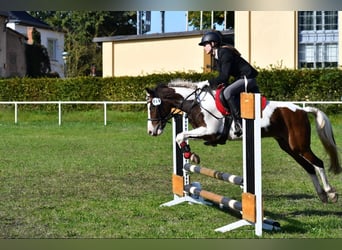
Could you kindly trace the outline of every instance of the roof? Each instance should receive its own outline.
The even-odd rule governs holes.
[[[0,16],[3,16],[8,17],[8,12],[6,11],[0,11]]]
[[[6,30],[6,31],[15,35],[19,37],[21,37],[25,39],[26,40],[28,40],[27,36],[24,35],[12,29],[7,27]]]
[[[193,31],[178,32],[158,33],[151,34],[135,35],[122,35],[118,36],[102,37],[97,37],[93,38],[93,42],[109,42],[120,41],[141,40],[155,39],[168,38],[174,38],[178,37],[195,36],[202,35],[207,31],[201,30],[197,30]],[[233,35],[235,31],[231,30],[220,31],[224,35]]]
[[[25,11],[8,11],[9,22],[12,23],[17,23],[26,26],[32,26],[38,28],[48,29],[52,29],[48,24],[30,15]]]

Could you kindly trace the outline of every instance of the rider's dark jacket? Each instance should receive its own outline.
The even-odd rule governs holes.
[[[211,88],[216,89],[219,84],[223,84],[227,85],[229,79],[232,75],[236,80],[244,76],[248,78],[255,78],[258,74],[257,70],[250,65],[246,60],[242,58],[240,54],[235,48],[228,46],[223,46],[217,49],[217,58],[215,58],[216,64],[216,70],[220,73],[217,77],[209,80]]]

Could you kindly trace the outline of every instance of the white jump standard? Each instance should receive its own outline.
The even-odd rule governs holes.
[[[264,220],[263,216],[262,195],[261,162],[261,129],[260,125],[261,113],[261,98],[260,94],[241,93],[241,116],[243,119],[243,179],[242,177],[190,164],[188,159],[185,159],[181,150],[175,140],[177,134],[188,130],[188,121],[185,113],[178,115],[173,118],[173,170],[172,183],[174,198],[173,200],[163,204],[160,206],[171,206],[186,202],[209,205],[215,203],[222,207],[225,207],[241,213],[243,219],[216,229],[214,231],[225,232],[244,226],[249,225],[255,226],[255,234],[262,237],[262,229],[269,230],[279,230],[279,223],[269,220]],[[200,183],[190,183],[190,173],[195,173],[200,174],[237,185],[243,186],[242,202],[201,189]]]

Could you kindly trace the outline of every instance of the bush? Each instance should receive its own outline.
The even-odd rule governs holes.
[[[174,79],[182,79],[196,81],[200,81],[209,79],[215,75],[215,73],[170,73],[168,74],[154,74],[146,76],[130,77],[112,77],[108,78],[92,77],[84,77],[60,79],[61,78],[18,78],[4,79],[0,80],[0,100],[3,101],[140,101],[145,100],[145,87],[153,87],[158,83],[166,83]],[[261,92],[271,100],[290,101],[341,101],[342,85],[342,71],[337,69],[301,70],[279,69],[270,69],[272,70],[259,69],[259,74],[257,79]],[[112,109],[117,108],[123,110],[143,110],[147,107],[143,105],[117,105]],[[75,109],[84,110],[95,107],[92,105],[66,105],[70,109]],[[24,108],[31,109],[35,109],[48,110],[48,105],[40,105],[38,106],[28,105]],[[337,110],[341,110],[341,105],[332,105],[328,108],[333,112]]]
[[[276,100],[293,101],[340,101],[342,92],[342,71],[337,69],[298,70],[280,69],[273,69],[272,71],[260,70],[260,73],[258,77],[258,83],[261,90],[268,97]]]

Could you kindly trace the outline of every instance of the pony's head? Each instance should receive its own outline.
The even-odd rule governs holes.
[[[152,136],[157,136],[162,134],[164,127],[165,129],[166,124],[170,118],[174,115],[173,108],[175,108],[182,98],[179,94],[177,94],[173,88],[170,88],[166,85],[162,84],[153,89],[146,88],[147,96],[147,104],[148,120],[147,127],[148,133]]]

